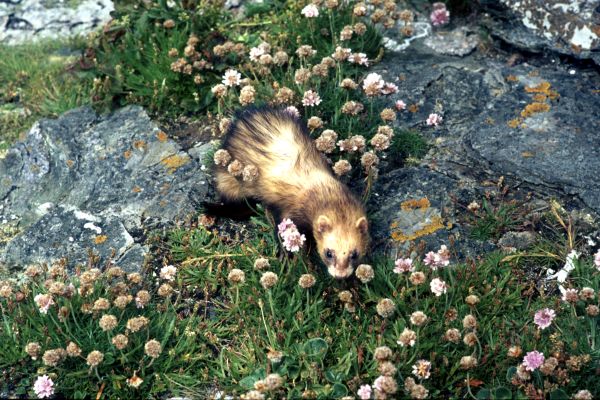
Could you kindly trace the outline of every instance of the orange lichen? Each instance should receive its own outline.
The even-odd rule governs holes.
[[[163,142],[167,141],[168,137],[166,133],[165,132],[161,130],[162,131],[158,131],[156,135],[157,139],[161,142]]]
[[[539,102],[534,102],[529,104],[521,111],[521,115],[523,118],[527,118],[533,115],[534,114],[543,112],[547,112],[550,110],[550,106],[548,104]]]
[[[186,164],[191,160],[188,156],[175,154],[164,159],[160,162],[168,169],[169,173],[174,173],[177,169]]]
[[[418,208],[422,209],[430,207],[430,203],[427,197],[424,197],[420,199],[412,199],[405,201],[401,203],[401,209],[405,211]]]
[[[146,147],[146,142],[142,140],[138,140],[133,142],[133,147],[137,149],[138,150],[143,151]]]
[[[551,89],[551,85],[548,81],[544,81],[542,82],[536,86],[531,87],[526,85],[525,90],[528,93],[534,93],[541,94],[545,95],[548,99],[553,100],[559,97],[559,93]]]
[[[512,82],[517,82],[520,80],[514,75],[508,75],[505,79],[507,80],[505,81]]]
[[[70,160],[66,160],[66,164],[68,168],[72,168],[74,164],[74,161],[69,159]]]
[[[124,152],[123,155],[125,159],[129,159],[131,157],[132,153],[130,150],[128,150]]]
[[[521,122],[522,122],[520,118],[515,118],[509,121],[508,121],[507,125],[512,128],[517,128]]]
[[[545,94],[540,93],[533,95],[533,100],[537,102],[542,102],[546,101],[547,97]]]
[[[413,233],[408,235],[400,231],[393,231],[391,234],[392,239],[397,242],[403,242],[417,239],[417,238],[431,234],[445,227],[442,220],[440,216],[436,215],[431,218],[431,222],[424,227],[418,230]]]
[[[134,186],[132,189],[132,190],[134,193],[138,193],[142,192],[143,189],[142,188],[138,186]]]
[[[97,235],[94,239],[94,243],[98,245],[103,243],[109,238],[105,235]]]
[[[412,112],[410,113],[414,113],[418,112],[419,108],[417,104],[412,104],[408,106],[408,111]]]
[[[534,153],[530,151],[524,151],[521,153],[522,157],[526,158],[530,158],[535,156],[535,153]]]

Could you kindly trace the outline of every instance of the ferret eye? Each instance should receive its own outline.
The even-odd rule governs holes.
[[[350,256],[352,260],[357,260],[358,258],[358,252],[355,250],[351,252],[351,256]]]
[[[333,258],[333,253],[330,249],[326,249],[325,254],[326,258],[330,259]]]

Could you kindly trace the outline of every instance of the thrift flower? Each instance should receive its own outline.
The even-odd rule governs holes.
[[[440,267],[444,267],[449,265],[450,254],[448,250],[446,245],[442,245],[439,250],[435,253],[431,251],[427,253],[423,261],[425,265],[429,265],[431,269],[435,271]]]
[[[431,362],[430,362],[426,360],[418,360],[412,367],[412,374],[421,379],[428,379],[430,376]]]
[[[542,330],[550,326],[552,322],[556,315],[554,310],[547,308],[537,311],[534,316],[534,323]]]
[[[439,115],[436,113],[431,113],[428,117],[426,121],[427,125],[430,126],[437,126],[442,122],[443,118]]]
[[[594,263],[597,269],[600,270],[600,248],[596,254],[595,253],[594,259]]]
[[[316,5],[312,4],[309,4],[302,9],[301,14],[305,16],[307,18],[314,18],[319,16],[319,11]]]
[[[430,287],[432,292],[438,297],[447,292],[447,284],[442,280],[438,278],[434,278],[430,283]]]
[[[543,354],[535,350],[527,353],[523,360],[522,364],[525,368],[525,369],[529,371],[533,371],[540,367],[544,362],[545,358]]]
[[[439,26],[447,24],[449,22],[450,12],[446,8],[445,4],[440,2],[433,3],[433,10],[430,16],[430,20],[433,26]]]
[[[372,390],[371,386],[367,384],[368,385],[361,385],[358,391],[357,390],[357,394],[361,400],[367,400],[371,398]]]
[[[366,54],[364,53],[354,53],[349,55],[347,59],[350,63],[354,63],[360,65],[367,66],[369,65],[369,61]]]
[[[177,268],[172,265],[167,265],[169,266],[162,267],[160,271],[160,277],[168,281],[174,281],[175,276],[177,272]]]
[[[49,294],[39,294],[35,296],[34,300],[36,304],[39,308],[40,313],[45,314],[47,314],[50,307],[55,304],[51,295]]]
[[[363,283],[367,283],[371,281],[374,277],[374,273],[373,269],[370,265],[364,264],[360,264],[357,268],[355,273],[357,278]]]
[[[226,86],[231,87],[235,86],[239,86],[241,81],[241,75],[237,70],[233,69],[228,69],[223,76],[222,83]]]
[[[395,266],[393,270],[394,273],[399,274],[406,272],[413,272],[415,268],[412,264],[412,259],[410,258],[400,258],[395,261]]]
[[[305,106],[316,106],[320,104],[321,103],[321,99],[318,93],[312,90],[309,90],[304,93],[302,103]]]
[[[406,104],[405,102],[401,100],[397,100],[395,103],[395,108],[399,111],[405,110],[406,108]]]
[[[277,282],[278,280],[278,275],[274,273],[269,271],[264,273],[261,277],[260,282],[264,289],[269,289],[274,286]]]
[[[294,106],[289,106],[284,109],[285,113],[286,112],[297,118],[300,117],[300,114],[298,109]]]
[[[416,332],[407,328],[404,328],[403,332],[401,333],[397,342],[401,347],[411,347],[415,345],[417,337]]]
[[[579,297],[577,289],[567,289],[561,292],[563,293],[562,297],[563,302],[576,303]]]
[[[46,375],[38,376],[35,382],[33,388],[35,393],[38,398],[46,398],[51,397],[54,393],[54,384],[52,380]]]
[[[395,303],[390,299],[386,298],[384,298],[379,301],[376,307],[377,312],[381,317],[385,318],[389,317],[395,313],[396,307]]]

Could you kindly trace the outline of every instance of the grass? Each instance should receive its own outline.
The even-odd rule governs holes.
[[[90,103],[93,83],[93,75],[74,66],[86,44],[82,39],[61,41],[50,41],[39,43],[14,46],[0,45],[0,100],[0,123],[4,128],[0,134],[0,150],[6,148],[27,131],[35,121],[45,117],[55,117],[73,108]]]
[[[54,380],[57,393],[76,398],[98,394],[114,397],[173,395],[204,396],[217,390],[237,397],[263,385],[268,374],[278,373],[283,383],[264,392],[276,397],[338,398],[355,394],[361,385],[373,383],[381,374],[382,363],[374,359],[377,347],[388,346],[393,353],[387,358],[398,370],[391,375],[398,384],[397,395],[411,396],[404,383],[411,376],[434,397],[531,396],[532,390],[554,396],[585,389],[597,394],[600,390],[594,371],[600,364],[597,336],[598,317],[589,315],[589,307],[598,304],[600,274],[589,259],[578,260],[568,282],[568,287],[595,289],[591,299],[578,298],[574,303],[562,302],[550,291],[538,290],[518,260],[496,252],[466,263],[451,262],[450,266],[435,271],[420,262],[424,254],[414,257],[415,270],[424,273],[424,283],[415,285],[409,275],[393,273],[393,260],[377,257],[370,260],[376,274],[371,281],[334,281],[305,253],[290,255],[281,252],[272,221],[264,214],[252,219],[250,238],[233,237],[201,226],[177,229],[156,240],[155,254],[162,262],[155,267],[156,276],[139,283],[116,268],[107,269],[90,283],[83,270],[69,278],[58,265],[20,284],[0,283],[0,305],[4,322],[0,326],[0,369],[11,371],[1,390],[29,396],[36,375],[47,374]],[[514,378],[525,353],[534,349],[556,358],[558,367],[548,374],[535,370],[529,379]],[[83,350],[80,357],[67,357],[56,365],[46,365],[42,356],[47,350],[66,347],[72,340]],[[540,331],[533,322],[534,312],[548,306],[558,315],[549,328]],[[35,301],[36,294],[52,292],[55,303],[45,315],[40,312]],[[417,379],[411,369],[419,359],[431,362],[430,379]],[[161,342],[162,352],[155,360],[144,352],[145,343],[154,338]],[[148,318],[149,324],[136,333],[128,328],[128,319],[141,315]],[[415,346],[400,346],[397,342],[406,328],[415,331]],[[442,279],[448,286],[446,293],[436,297],[429,287],[434,278]],[[116,327],[103,333],[100,321],[104,313],[117,317]],[[266,290],[260,281],[266,270],[278,275],[277,284]],[[128,336],[130,341],[125,350],[117,350],[111,341],[118,333]],[[145,288],[151,293],[151,300],[141,310],[133,300]],[[85,359],[93,349],[102,352],[105,359],[94,368]],[[316,284],[306,290],[297,284],[304,273],[315,276]],[[42,347],[35,361],[25,351],[26,344],[35,341]],[[410,320],[414,311],[425,312],[428,321],[419,327]],[[395,306],[391,316],[378,309],[383,298],[392,300]],[[58,293],[55,282],[74,283],[74,291]],[[167,262],[178,270],[173,282],[162,268]],[[475,357],[477,366],[461,367],[461,358],[467,356]],[[254,267],[257,258],[267,258],[270,266],[260,271]],[[448,329],[457,329],[457,343],[445,339]],[[135,373],[144,382],[135,389],[128,383]],[[232,281],[233,269],[243,270],[244,280]],[[118,296],[131,296],[124,308],[119,306]],[[97,307],[99,297],[109,300],[108,308]],[[463,321],[468,315],[476,319],[476,328]],[[513,345],[523,350],[519,355],[508,353]],[[6,285],[11,286],[11,294],[6,296]]]

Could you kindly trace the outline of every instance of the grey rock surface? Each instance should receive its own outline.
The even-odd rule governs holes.
[[[53,0],[6,0],[0,2],[0,43],[11,44],[20,44],[31,41],[43,39],[54,39],[88,33],[97,29],[110,20],[110,12],[114,10],[113,2],[109,0],[87,0],[75,1]]]
[[[491,29],[492,35],[524,50],[537,52],[547,50],[584,59],[592,59],[595,63],[600,65],[600,0],[482,0],[481,2],[490,16],[482,21]]]
[[[32,127],[24,141],[16,144],[0,162],[0,267],[9,268],[66,258],[70,266],[86,263],[90,252],[98,256],[101,263],[110,259],[127,270],[136,270],[141,267],[148,249],[144,242],[146,229],[155,228],[181,220],[195,212],[198,202],[202,201],[208,190],[205,175],[201,168],[201,160],[209,149],[209,145],[198,147],[188,153],[155,126],[142,108],[131,106],[101,117],[88,107],[71,111],[55,120],[41,120]]]

